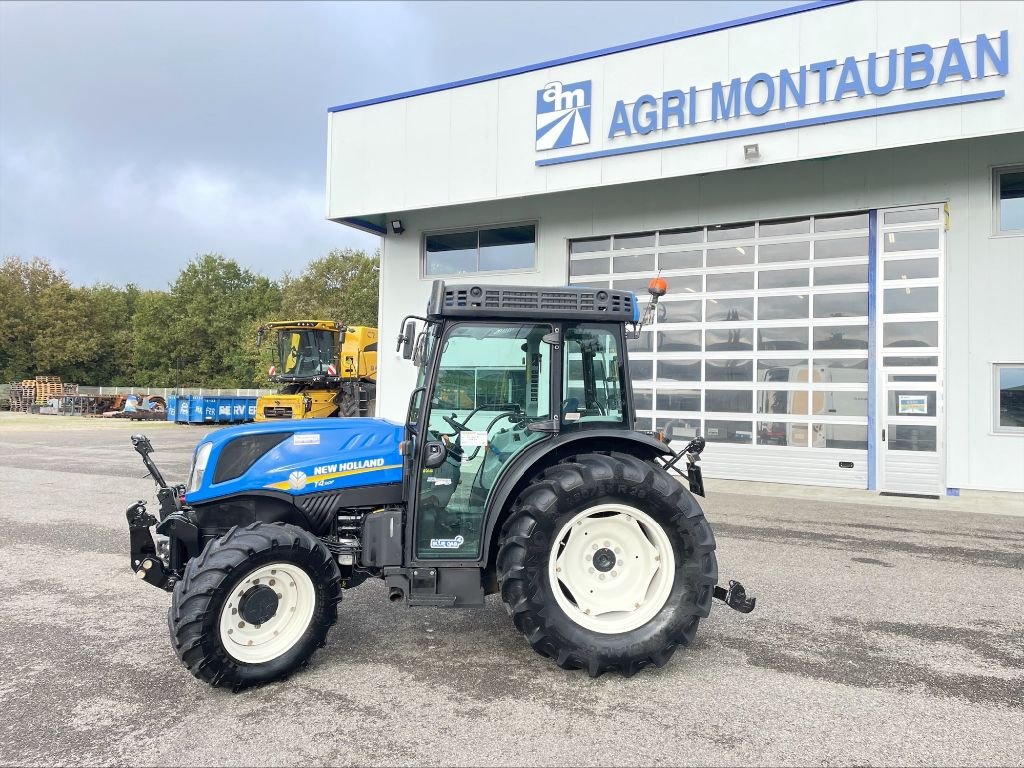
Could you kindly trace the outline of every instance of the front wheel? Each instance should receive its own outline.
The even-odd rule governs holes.
[[[536,651],[553,659],[562,668],[584,668],[593,676],[616,670],[627,676],[648,665],[663,666],[678,646],[692,643],[700,618],[708,616],[717,574],[714,536],[693,496],[662,469],[626,454],[583,454],[549,469],[521,493],[503,530],[498,555],[498,576],[507,610]]]
[[[292,525],[255,523],[230,529],[224,536],[209,543],[201,554],[188,563],[183,579],[175,585],[168,617],[172,644],[178,656],[195,676],[213,685],[239,689],[284,678],[308,662],[315,650],[324,644],[327,632],[337,619],[337,604],[341,598],[340,573],[330,553],[313,535]]]

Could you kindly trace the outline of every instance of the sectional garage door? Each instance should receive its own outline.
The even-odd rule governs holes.
[[[659,271],[669,284],[655,321],[630,348],[639,428],[661,428],[671,419],[690,435],[703,435],[709,443],[703,465],[708,476],[867,488],[868,402],[868,303],[869,213],[853,213],[613,235],[570,241],[569,272],[571,284],[634,290],[645,301],[647,281]]]

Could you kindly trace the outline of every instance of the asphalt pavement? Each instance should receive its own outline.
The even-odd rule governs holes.
[[[153,499],[153,487],[127,438],[132,431],[146,431],[157,449],[154,458],[169,478],[181,479],[203,429],[171,424],[136,425],[0,414],[0,486],[0,764],[349,765],[1023,765],[1024,757],[1024,517],[1010,515],[1016,502],[995,498],[980,515],[950,501],[882,500],[866,492],[742,490],[741,484],[709,483],[709,497],[703,504],[716,533],[722,579],[739,578],[759,600],[754,614],[740,615],[719,604],[699,629],[697,642],[662,669],[644,670],[631,679],[563,671],[532,651],[495,596],[481,609],[412,609],[388,604],[381,584],[372,581],[344,594],[338,623],[308,668],[284,682],[234,695],[199,683],[179,664],[167,641],[168,595],[136,580],[129,569],[124,509],[137,498]]]

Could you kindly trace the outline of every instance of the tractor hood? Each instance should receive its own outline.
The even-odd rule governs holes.
[[[322,491],[401,482],[403,462],[398,449],[404,435],[404,426],[387,420],[368,418],[325,418],[249,424],[217,430],[205,436],[195,450],[189,476],[186,498],[188,504],[199,504],[242,493],[275,492],[299,496]]]

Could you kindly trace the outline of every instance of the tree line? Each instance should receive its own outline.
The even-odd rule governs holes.
[[[189,261],[166,290],[147,290],[130,283],[121,287],[104,283],[77,287],[45,260],[9,257],[0,262],[0,382],[16,381],[41,375],[58,375],[65,381],[87,385],[192,386],[235,388],[267,386],[266,364],[255,344],[256,327],[272,319],[338,319],[348,324],[376,326],[379,255],[344,248],[313,260],[297,275],[286,274],[279,281],[242,267],[235,261],[218,254],[204,254]]]

